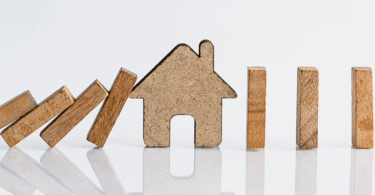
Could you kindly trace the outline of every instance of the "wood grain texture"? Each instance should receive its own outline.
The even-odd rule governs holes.
[[[144,141],[147,146],[152,147],[166,147],[170,146],[170,122],[173,116],[178,115],[191,115],[195,120],[195,146],[200,147],[215,147],[221,144],[222,138],[222,98],[234,98],[238,96],[233,89],[214,71],[214,47],[211,42],[205,40],[200,43],[200,52],[198,56],[188,45],[182,44],[177,46],[143,79],[134,88],[130,96],[132,98],[139,98],[144,99]]]
[[[353,67],[352,70],[352,143],[354,147],[359,148],[373,148],[373,130],[374,132],[373,123],[373,97],[372,74],[372,69],[365,67]]]
[[[92,127],[87,136],[87,140],[97,145],[98,146],[103,147],[117,119],[120,114],[123,107],[137,79],[137,75],[123,68],[121,68],[114,82],[108,97],[105,101],[102,108],[97,117]]]
[[[25,91],[16,97],[12,99],[4,104],[0,106],[0,129],[4,127],[14,121],[20,118],[29,112],[37,107],[37,104],[29,91]]]
[[[82,93],[80,95],[76,100],[73,105],[72,105],[52,122],[42,131],[40,135],[45,142],[52,148],[64,137],[81,121],[101,102],[108,96],[107,90],[102,86],[100,82],[96,80]]]
[[[7,144],[12,147],[21,141],[50,120],[62,112],[74,103],[74,98],[69,91],[65,86],[64,86],[57,91],[41,103],[40,102],[39,106],[16,122],[4,130],[1,134]]]
[[[248,67],[248,104],[247,127],[247,148],[265,148],[265,136],[266,114],[266,82],[267,78],[266,69],[263,67]]]
[[[319,84],[319,77],[318,70],[313,67],[299,67],[298,70],[297,108],[297,144],[299,148],[318,148],[318,118]]]

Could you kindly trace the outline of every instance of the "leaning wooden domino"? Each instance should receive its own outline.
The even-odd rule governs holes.
[[[373,148],[373,130],[374,132],[373,123],[373,97],[372,74],[372,69],[367,67],[353,67],[352,70],[352,143],[354,147],[359,148]]]
[[[137,79],[137,75],[123,68],[121,68],[115,80],[111,89],[108,97],[105,101],[102,108],[97,117],[92,127],[87,136],[87,140],[101,147],[103,147],[125,103]]]
[[[82,120],[101,102],[108,96],[107,90],[102,86],[100,82],[96,80],[77,98],[73,105],[72,105],[52,122],[42,131],[40,135],[45,142],[52,148],[64,137]]]
[[[318,114],[319,78],[318,69],[311,67],[298,67],[298,73],[297,102],[297,125],[296,132],[297,144],[299,148],[318,148]]]
[[[11,100],[0,106],[0,128],[2,128],[14,121],[20,118],[29,112],[37,107],[37,104],[29,91],[26,91]]]
[[[12,147],[21,141],[50,120],[62,112],[74,103],[74,98],[69,91],[65,86],[64,86],[57,91],[41,103],[40,103],[38,107],[4,130],[1,135],[7,144]]]

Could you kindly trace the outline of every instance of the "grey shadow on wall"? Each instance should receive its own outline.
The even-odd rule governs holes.
[[[188,177],[177,177],[170,174],[170,148],[150,148],[146,147],[144,150],[143,165],[143,192],[139,193],[128,193],[132,195],[149,194],[234,194],[232,193],[225,193],[221,192],[221,152],[219,148],[194,148],[194,165],[195,163],[194,173]]]
[[[1,162],[1,170],[5,171],[6,175],[0,174],[1,180],[8,179],[4,176],[11,174],[12,173],[11,177],[14,182],[7,185],[3,188],[6,189],[19,184],[25,188],[20,187],[16,190],[25,190],[28,192],[37,189],[45,194],[59,194],[64,195],[75,194],[70,190],[62,183],[52,174],[47,170],[39,163],[15,146],[9,150],[3,158]],[[15,189],[12,189],[7,191],[11,192]],[[4,183],[1,184],[4,185]]]
[[[246,194],[249,195],[260,195],[264,194],[265,176],[265,150],[263,149],[247,149],[246,156]]]
[[[351,153],[351,161],[350,184],[350,194],[353,195],[359,195],[359,194],[363,195],[372,194],[372,186],[373,164],[373,149],[357,149],[352,146]]]
[[[317,194],[317,149],[301,149],[297,148],[296,151],[295,184],[295,193],[296,195],[303,194]]]
[[[62,153],[56,148],[51,148],[46,151],[41,157],[40,161],[49,172],[50,172],[72,191],[76,194],[99,195],[103,195],[104,193],[84,174],[80,170]]]

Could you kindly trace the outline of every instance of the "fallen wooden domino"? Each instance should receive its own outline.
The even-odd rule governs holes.
[[[29,91],[25,91],[19,95],[4,104],[0,106],[0,129],[4,127],[14,121],[20,118],[29,112],[37,107],[37,104]]]
[[[102,108],[99,113],[94,123],[87,136],[87,140],[101,147],[103,147],[125,103],[137,79],[137,75],[123,68],[121,68],[115,80],[111,89],[108,97],[105,101]]]
[[[45,142],[52,148],[62,139],[82,120],[101,102],[108,96],[107,90],[102,86],[100,82],[96,80],[81,94],[71,106],[53,121],[42,131],[40,135]]]
[[[214,47],[210,41],[204,40],[199,44],[200,50],[198,56],[188,45],[182,44],[178,45],[135,86],[129,98],[137,98],[144,99],[144,141],[146,146],[153,147],[170,147],[170,122],[172,117],[176,115],[191,115],[195,120],[195,146],[200,147],[214,147],[219,146],[222,140],[222,98],[236,98],[237,94],[214,70]]]
[[[359,148],[373,148],[373,130],[374,132],[373,123],[373,97],[372,74],[372,69],[367,67],[353,67],[352,70],[352,143],[354,147]]]
[[[74,103],[74,98],[69,91],[64,85],[62,88],[61,88],[45,100],[37,107],[19,120],[5,129],[1,134],[6,143],[11,147],[12,147],[21,141],[50,120],[62,112],[67,108]]]
[[[319,82],[319,78],[318,69],[311,67],[298,67],[298,74],[297,101],[297,127],[296,138],[297,144],[299,148],[318,148],[318,118]]]
[[[247,118],[247,148],[265,148],[265,140],[266,106],[266,82],[267,78],[266,69],[263,67],[248,67],[248,98],[247,105],[248,103]]]

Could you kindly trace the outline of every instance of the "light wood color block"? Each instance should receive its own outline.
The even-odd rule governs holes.
[[[65,86],[64,86],[57,91],[41,103],[40,102],[39,106],[16,122],[4,130],[1,134],[7,144],[12,147],[21,141],[50,120],[62,112],[74,103],[74,98],[69,91]]]
[[[373,125],[373,97],[372,74],[372,69],[365,67],[353,67],[352,70],[352,143],[354,147],[359,148],[373,148],[373,134],[374,130]]]
[[[181,44],[177,46],[158,64],[151,71],[147,76],[135,86],[130,96],[132,98],[139,98],[144,100],[144,141],[147,146],[152,147],[170,147],[170,122],[173,116],[178,115],[189,115],[195,118],[195,146],[200,147],[214,147],[219,146],[222,140],[222,98],[236,98],[237,94],[214,70],[214,45],[209,41],[205,40],[200,43],[200,51],[198,56],[187,44]],[[230,69],[230,64],[227,68]]]
[[[4,127],[14,121],[20,118],[29,112],[37,107],[37,104],[29,91],[26,91],[11,100],[0,106],[0,129]]]
[[[318,118],[319,84],[319,78],[318,69],[311,67],[299,67],[298,70],[297,109],[297,140],[297,144],[299,148],[318,148]]]
[[[100,82],[96,80],[78,97],[72,106],[71,106],[59,116],[52,122],[42,131],[40,135],[45,142],[52,148],[64,137],[81,121],[101,102],[108,96],[107,90],[102,86]]]
[[[114,82],[108,97],[105,101],[102,108],[97,117],[92,127],[87,136],[87,140],[97,145],[98,146],[103,147],[117,119],[120,114],[123,107],[137,79],[137,75],[123,68],[121,68]]]
[[[247,128],[247,148],[265,148],[265,136],[266,114],[266,82],[267,78],[266,69],[263,67],[248,67],[248,105]]]

